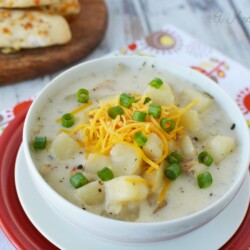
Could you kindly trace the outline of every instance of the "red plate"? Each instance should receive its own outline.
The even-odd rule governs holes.
[[[5,234],[14,246],[18,249],[48,249],[52,250],[59,249],[51,243],[35,228],[26,215],[19,201],[15,186],[14,174],[15,162],[18,150],[22,140],[22,132],[23,124],[28,108],[27,106],[20,112],[4,131],[4,132],[0,138],[0,212],[0,225]],[[243,222],[231,239],[220,249],[223,250],[231,250],[229,249],[245,250],[249,248],[250,244],[250,206],[249,208]]]
[[[27,106],[23,111],[20,112],[4,131],[0,139],[0,213],[0,225],[4,233],[14,246],[17,249],[48,249],[52,250],[59,249],[51,243],[35,228],[26,215],[20,203],[16,192],[14,174],[15,162],[18,150],[22,140],[22,132],[23,124],[28,108]]]

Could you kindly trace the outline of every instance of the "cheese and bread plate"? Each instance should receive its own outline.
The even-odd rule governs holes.
[[[71,65],[79,61],[85,57],[98,46],[104,35],[107,23],[107,11],[106,6],[103,0],[60,0],[29,0],[21,1],[5,0],[0,2],[0,79],[0,85],[19,82],[52,73]]]

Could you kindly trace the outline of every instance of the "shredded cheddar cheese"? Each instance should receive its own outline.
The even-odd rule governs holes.
[[[175,105],[166,106],[162,106],[162,112],[160,118],[156,119],[152,116],[147,115],[147,118],[145,122],[138,122],[133,120],[133,114],[135,111],[148,112],[148,108],[152,101],[145,104],[144,103],[146,96],[143,96],[136,94],[135,97],[138,101],[132,104],[130,109],[121,106],[124,112],[124,115],[119,115],[113,120],[108,114],[108,108],[119,105],[119,95],[106,103],[99,102],[97,107],[91,109],[86,113],[90,121],[76,125],[72,130],[66,130],[62,131],[72,135],[77,133],[78,137],[78,141],[82,143],[85,147],[86,155],[90,153],[99,153],[108,155],[113,146],[119,143],[124,143],[129,145],[134,148],[141,157],[145,163],[147,163],[149,167],[146,171],[148,173],[158,169],[160,164],[168,156],[168,141],[175,141],[179,135],[184,134],[184,128],[180,125],[179,121],[182,115],[192,107],[197,104],[199,100],[195,100],[190,103],[184,108],[180,108]],[[133,136],[139,131],[146,135],[146,136],[151,133],[155,133],[161,140],[163,144],[163,155],[156,161],[152,161],[134,141]],[[167,133],[161,127],[160,120],[165,117],[172,119],[175,123],[175,127],[171,132]],[[70,112],[72,115],[80,112],[93,103],[89,102]],[[60,118],[55,121],[60,122]]]
[[[141,183],[145,184],[150,187],[153,185],[146,180],[147,179],[141,178],[140,179],[131,177],[130,179],[130,177],[126,177],[125,179],[128,183],[129,182],[133,184],[137,184]]]
[[[73,116],[74,115],[81,112],[88,107],[92,105],[92,102],[87,102],[89,103],[85,103],[81,105],[75,109],[70,112]],[[59,118],[55,120],[57,121],[55,122],[59,123],[63,120],[60,118]],[[80,124],[79,126],[81,126]]]
[[[166,196],[167,191],[168,192],[171,182],[169,179],[166,179],[165,183],[160,193],[158,200],[158,204],[161,204],[164,200]]]

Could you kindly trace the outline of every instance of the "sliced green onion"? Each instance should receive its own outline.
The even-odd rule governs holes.
[[[159,78],[155,78],[148,84],[152,87],[158,89],[163,85],[163,81]]]
[[[113,119],[114,119],[119,115],[123,115],[124,113],[123,109],[119,106],[115,106],[108,109],[108,115]]]
[[[165,169],[164,173],[167,178],[171,180],[176,180],[181,173],[182,173],[182,169],[180,165],[181,164],[175,163],[172,164],[168,167]]]
[[[127,108],[130,108],[135,101],[135,97],[132,96],[132,95],[125,93],[123,93],[120,95],[119,104]]]
[[[33,145],[34,149],[45,149],[47,140],[46,136],[36,136],[34,140],[34,144]]]
[[[62,126],[66,128],[69,128],[73,126],[74,124],[74,117],[71,113],[67,113],[63,115],[62,118]]]
[[[175,123],[172,119],[168,118],[162,118],[160,122],[160,124],[162,128],[165,132],[171,132],[175,127]]]
[[[206,151],[201,152],[198,156],[199,163],[200,162],[204,164],[204,165],[209,166],[213,163],[213,159],[211,155]]]
[[[146,144],[147,140],[147,138],[142,132],[138,132],[134,134],[133,139],[138,145],[138,146],[142,147]]]
[[[110,168],[106,167],[104,167],[104,168],[98,171],[97,172],[98,177],[103,181],[107,181],[112,179],[114,178],[114,174],[112,170]]]
[[[70,178],[70,182],[72,186],[76,189],[81,187],[85,185],[89,182],[88,180],[82,173],[78,172],[76,173]]]
[[[167,160],[170,164],[173,163],[178,163],[182,162],[182,157],[179,153],[175,152],[172,152],[168,155]]]
[[[132,118],[134,121],[142,122],[146,121],[147,113],[139,111],[135,111]]]
[[[79,89],[77,92],[77,101],[83,103],[87,103],[89,99],[89,91],[86,89]]]
[[[148,114],[153,116],[153,117],[157,119],[160,118],[162,110],[161,106],[156,104],[150,104],[148,108]]]
[[[206,188],[210,186],[211,186],[211,185],[213,181],[212,176],[209,172],[205,172],[203,173],[199,175],[198,174],[197,180],[198,186],[201,188]]]
[[[145,104],[151,101],[151,98],[150,97],[146,97],[143,104]]]

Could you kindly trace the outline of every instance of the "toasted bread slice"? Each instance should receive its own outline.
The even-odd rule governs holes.
[[[3,8],[23,8],[39,6],[49,5],[53,4],[58,3],[61,1],[59,0],[0,0],[0,7]]]
[[[77,15],[80,11],[80,5],[78,0],[61,0],[60,2],[56,3],[46,6],[41,7],[41,10],[48,13],[53,14],[59,14],[65,16],[72,16]]]
[[[0,10],[0,48],[12,48],[16,50],[23,48],[30,48],[45,47],[57,44],[64,44],[70,41],[71,37],[71,32],[68,24],[64,17],[57,15],[52,15],[40,12],[40,11],[9,10],[8,10]]]

